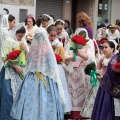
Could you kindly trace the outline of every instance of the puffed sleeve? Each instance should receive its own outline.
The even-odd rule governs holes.
[[[63,61],[64,63],[65,61],[65,56],[64,49],[61,45],[58,49],[58,53],[61,57]]]
[[[1,52],[2,60],[5,61],[7,56],[12,50],[12,43],[13,39],[9,37],[10,38],[8,38],[4,41],[2,45]]]

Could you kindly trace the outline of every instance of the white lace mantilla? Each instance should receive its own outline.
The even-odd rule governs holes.
[[[13,99],[15,99],[16,95],[16,93],[17,93],[22,82],[21,78],[19,76],[13,68],[12,67],[10,68],[5,68],[5,79],[9,80],[10,78],[11,82],[11,87],[13,95]]]

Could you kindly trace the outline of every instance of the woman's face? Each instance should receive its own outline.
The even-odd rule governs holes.
[[[54,41],[56,37],[57,33],[56,31],[50,31],[49,35],[49,39],[50,41]]]
[[[65,23],[64,26],[66,28],[69,26],[68,23]]]
[[[27,18],[27,25],[28,27],[32,27],[33,26],[33,22],[32,18]]]
[[[48,26],[48,22],[44,21],[41,21],[42,27],[46,28]]]
[[[105,43],[101,46],[103,46],[103,52],[106,57],[110,57],[113,53],[114,49],[110,47],[108,43]]]
[[[10,22],[11,21],[8,21],[9,25],[9,29],[12,30],[15,25],[16,21],[15,18],[14,20]]]
[[[26,33],[17,33],[16,36],[17,40],[20,41],[21,41],[25,34]]]
[[[115,32],[116,28],[111,28],[110,30],[112,34]]]
[[[57,30],[57,34],[60,35],[62,33],[63,25],[58,25],[56,26]]]

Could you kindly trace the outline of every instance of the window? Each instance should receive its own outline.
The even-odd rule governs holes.
[[[20,12],[19,17],[19,22],[24,22],[27,16],[28,10],[26,9],[20,9],[20,10],[19,14]]]

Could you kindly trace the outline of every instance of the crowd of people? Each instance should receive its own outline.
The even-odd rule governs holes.
[[[56,21],[52,15],[45,14],[41,15],[39,19],[36,22],[33,15],[28,15],[23,23],[16,23],[15,17],[9,13],[6,9],[0,10],[0,120],[60,120],[69,119],[80,120],[84,119],[101,120],[120,120],[120,59],[120,44],[119,40],[120,36],[119,21],[115,24],[103,24],[98,28],[97,33],[95,38],[93,37],[92,22],[88,15],[83,12],[79,12],[76,17],[77,29],[76,27],[75,33],[71,28],[69,20],[56,19]],[[90,71],[90,75],[86,74],[85,70],[91,63],[95,63],[95,69]],[[92,74],[96,75],[92,82]],[[95,84],[91,83],[95,81]]]

